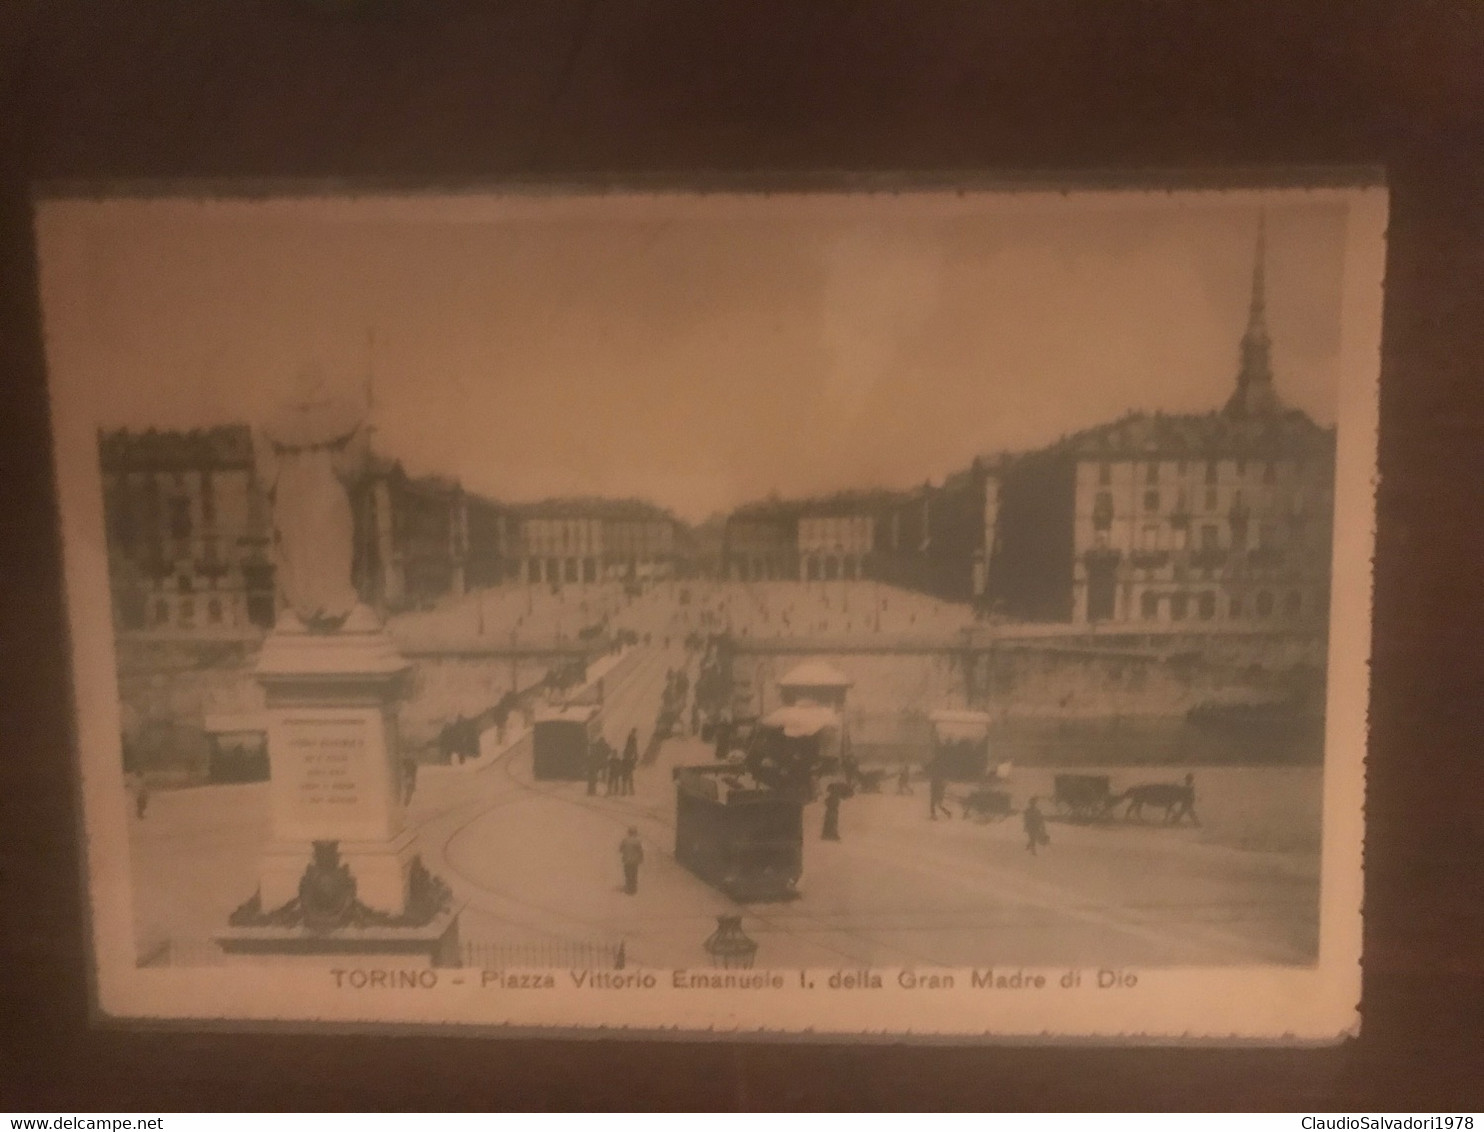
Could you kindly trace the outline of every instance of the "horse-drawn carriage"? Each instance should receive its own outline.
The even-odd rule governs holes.
[[[1070,774],[1057,774],[1054,779],[1053,805],[1057,815],[1069,821],[1085,823],[1108,818],[1121,796],[1112,792],[1110,776],[1104,775]]]
[[[1059,774],[1055,776],[1053,804],[1058,815],[1066,820],[1083,823],[1111,819],[1120,805],[1124,806],[1122,818],[1131,821],[1146,821],[1145,808],[1158,812],[1166,824],[1177,824],[1187,816],[1195,826],[1200,824],[1194,809],[1194,775],[1186,774],[1183,783],[1145,783],[1117,792],[1112,791],[1109,775]]]

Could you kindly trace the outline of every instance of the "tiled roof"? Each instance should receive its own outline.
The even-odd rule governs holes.
[[[1276,457],[1332,450],[1335,430],[1320,427],[1301,410],[1285,410],[1276,413],[1243,417],[1217,412],[1188,415],[1132,413],[1112,423],[1088,429],[1065,438],[1049,447],[1048,454],[1070,455],[1080,459],[1136,458],[1163,456],[1202,458],[1218,456]]]

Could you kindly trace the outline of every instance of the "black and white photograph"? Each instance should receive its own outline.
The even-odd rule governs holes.
[[[502,187],[455,193],[129,191],[48,196],[36,212],[73,665],[97,1008],[115,1018],[815,1036],[1334,1039],[1358,1026],[1363,805],[1385,192],[1379,188],[1052,189],[906,185],[763,192]]]

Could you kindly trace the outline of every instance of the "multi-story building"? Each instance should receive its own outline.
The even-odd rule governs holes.
[[[725,551],[727,520],[724,515],[718,514],[710,517],[690,529],[687,533],[688,558],[691,572],[698,576],[709,579],[725,578]]]
[[[741,581],[754,581],[797,578],[799,570],[798,505],[775,498],[745,505],[736,509],[725,521],[722,542],[722,568],[725,578]]]
[[[1089,623],[1113,622],[1165,628],[1186,623],[1311,624],[1328,616],[1335,434],[1279,400],[1273,379],[1265,320],[1263,251],[1260,237],[1248,323],[1235,390],[1221,411],[1195,415],[1138,414],[1083,432],[1016,462],[1005,480],[1000,516],[1001,540],[991,564],[991,592],[1010,616]]]
[[[618,510],[602,519],[602,528],[604,575],[609,578],[634,579],[661,576],[672,572],[680,558],[681,544],[681,529],[677,521],[667,514],[643,504],[635,504],[631,514]]]
[[[362,600],[387,612],[426,607],[445,596],[463,594],[469,586],[470,502],[457,482],[434,476],[410,477],[398,462],[374,457],[370,468],[352,489],[357,541],[354,571]]]
[[[649,503],[637,500],[559,499],[509,508],[504,546],[507,577],[535,584],[585,584],[605,580],[637,580],[672,576],[682,568],[683,532],[675,516]]]
[[[884,519],[900,496],[886,491],[853,491],[799,500],[782,500],[774,497],[737,508],[725,521],[722,554],[725,576],[735,580],[789,579],[810,581],[853,580],[873,576]]]
[[[514,522],[507,507],[480,496],[466,493],[464,497],[465,575],[468,588],[480,588],[495,585],[507,579],[509,566],[505,550],[513,537]]]
[[[1001,477],[1006,462],[1003,456],[976,459],[970,467],[947,476],[939,487],[928,483],[913,491],[896,496],[885,504],[879,520],[874,572],[884,580],[953,601],[984,602],[988,586],[988,565],[997,537]]]
[[[110,578],[116,626],[125,630],[219,631],[269,627],[274,621],[274,582],[269,548],[271,528],[267,500],[255,472],[252,436],[245,424],[184,432],[115,430],[99,433],[99,452],[104,494]]]
[[[866,576],[870,557],[875,550],[877,517],[868,506],[857,505],[848,500],[804,505],[797,519],[797,548],[804,580],[853,580]]]

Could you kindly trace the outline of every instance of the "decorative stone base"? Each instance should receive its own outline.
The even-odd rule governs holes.
[[[260,963],[270,961],[322,963],[338,957],[395,961],[408,965],[446,968],[463,966],[458,929],[459,911],[451,910],[437,915],[429,924],[419,927],[348,927],[318,932],[302,927],[235,927],[217,932],[215,940],[229,958]]]
[[[348,866],[356,882],[356,898],[367,907],[393,915],[401,913],[407,905],[409,871],[416,855],[414,831],[405,828],[399,835],[388,841],[343,841],[338,843],[340,861]],[[309,841],[275,841],[266,849],[260,865],[260,901],[265,912],[279,908],[298,897],[300,882],[314,852]]]

